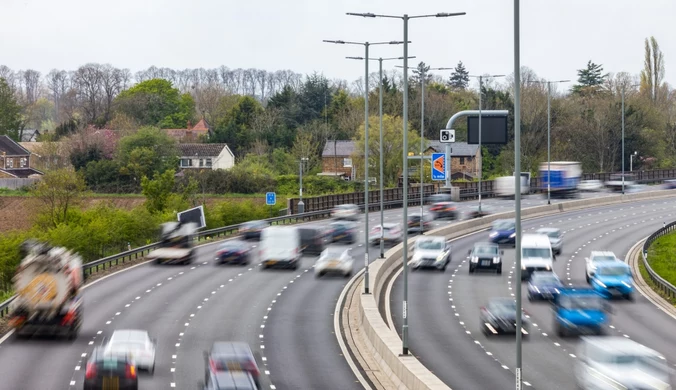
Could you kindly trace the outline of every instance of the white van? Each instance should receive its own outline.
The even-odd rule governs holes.
[[[670,375],[671,371],[665,359],[659,353],[632,340],[621,337],[600,336],[595,337],[582,337],[578,348],[575,369],[576,381],[579,389],[670,389]]]
[[[535,271],[552,271],[554,256],[551,247],[550,241],[548,236],[544,234],[523,234],[521,242],[521,250],[522,254],[521,259],[522,268],[521,281],[530,279],[530,274]]]
[[[302,256],[301,251],[301,238],[299,230],[294,227],[290,227],[270,226],[262,230],[259,251],[259,257],[263,269],[278,266],[288,268],[297,269]]]

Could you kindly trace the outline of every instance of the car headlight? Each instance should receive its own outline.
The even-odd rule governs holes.
[[[497,232],[494,232],[490,233],[489,237],[492,238],[497,237],[498,235],[498,233]]]
[[[623,281],[622,284],[629,288],[632,288],[632,285],[630,281],[629,283],[627,282]]]
[[[493,259],[493,263],[496,264],[500,263],[500,258],[498,257],[494,257]]]
[[[513,233],[509,236],[509,238],[513,238],[517,235],[514,233]]]
[[[471,262],[473,263],[477,263],[478,261],[478,257],[471,257]]]
[[[527,267],[524,265],[523,264],[521,268],[523,269],[521,270],[526,270]]]
[[[549,270],[547,271],[551,270],[551,266],[549,265],[547,265],[546,268],[546,270]]]
[[[596,283],[600,285],[601,287],[606,288],[608,287],[605,284],[599,280],[596,280]]]
[[[443,252],[439,254],[436,259],[437,262],[443,261],[444,257],[445,259],[445,254],[447,253]]]

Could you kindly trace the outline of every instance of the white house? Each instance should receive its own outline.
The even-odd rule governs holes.
[[[187,143],[177,145],[180,157],[179,169],[228,169],[234,167],[234,155],[226,143]]]

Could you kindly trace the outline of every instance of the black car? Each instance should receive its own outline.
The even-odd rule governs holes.
[[[357,227],[356,223],[351,222],[347,221],[338,221],[330,224],[331,232],[330,231],[331,238],[331,242],[336,243],[343,243],[353,244],[356,240],[357,231]]]
[[[516,334],[516,302],[514,298],[494,298],[489,301],[487,306],[481,308],[480,319],[482,331],[485,335],[512,334]],[[522,310],[522,337],[528,337],[529,324],[524,312]]]
[[[430,207],[429,211],[434,213],[436,219],[448,218],[452,220],[458,220],[458,212],[456,204],[452,202],[436,202]]]
[[[427,199],[428,203],[430,203],[449,202],[453,200],[450,194],[446,194],[440,193],[441,194],[436,194],[430,195]]]
[[[467,252],[470,256],[469,273],[473,273],[478,269],[484,269],[495,270],[498,274],[502,274],[502,261],[501,257],[504,253],[504,251],[500,250],[498,244],[484,242],[474,244],[474,248]]]
[[[255,388],[260,388],[260,372],[254,356],[248,344],[241,342],[215,342],[210,351],[204,353],[207,366],[207,372],[205,375],[205,379],[211,374],[216,374],[227,371],[244,371],[251,375],[257,387]]]
[[[422,231],[423,233],[427,231],[431,230],[431,224],[428,219],[424,214],[417,213],[413,214],[410,214],[407,219],[407,228],[409,233],[416,232],[421,233],[421,218],[422,220]]]
[[[473,219],[482,217],[490,215],[494,213],[493,207],[482,205],[480,211],[478,206],[473,207],[469,210],[466,213],[467,220],[468,219]]]
[[[251,239],[256,240],[260,240],[261,231],[265,228],[269,226],[268,222],[260,220],[256,220],[243,223],[239,230],[239,232],[243,238],[247,240]]]
[[[138,390],[138,385],[137,368],[132,358],[129,354],[106,351],[104,347],[97,347],[92,351],[86,364],[84,384],[84,390],[97,390],[108,389],[131,390]]]
[[[250,373],[244,371],[227,371],[215,372],[207,371],[205,379],[206,383],[200,381],[198,387],[204,390],[256,390],[259,389]]]
[[[220,245],[216,253],[215,260],[217,264],[237,264],[246,265],[250,263],[250,256],[251,250],[250,246],[243,242],[238,240],[229,240]]]
[[[321,254],[325,248],[328,243],[329,245],[331,238],[329,232],[326,228],[314,226],[305,226],[297,228],[299,229],[301,240],[301,251],[305,254]]]

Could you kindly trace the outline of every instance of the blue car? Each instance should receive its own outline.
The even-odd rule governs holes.
[[[528,297],[529,301],[538,300],[553,300],[560,292],[564,288],[563,284],[554,272],[545,272],[537,271],[532,273],[528,285]]]
[[[348,221],[338,221],[330,224],[331,232],[331,242],[336,243],[342,243],[353,244],[356,240],[356,236],[357,232],[355,223]]]
[[[555,332],[559,337],[563,337],[575,334],[583,335],[590,334],[600,335],[604,334],[606,325],[609,323],[609,314],[611,310],[610,306],[598,292],[592,289],[576,287],[561,289],[554,299],[553,304]]]
[[[515,220],[495,220],[492,226],[491,232],[489,235],[490,241],[493,243],[502,244],[506,244],[515,245]]]
[[[618,297],[622,297],[633,301],[634,289],[631,268],[625,262],[616,261],[614,262],[608,262],[598,263],[595,273],[590,279],[590,283],[595,290],[607,299]]]

